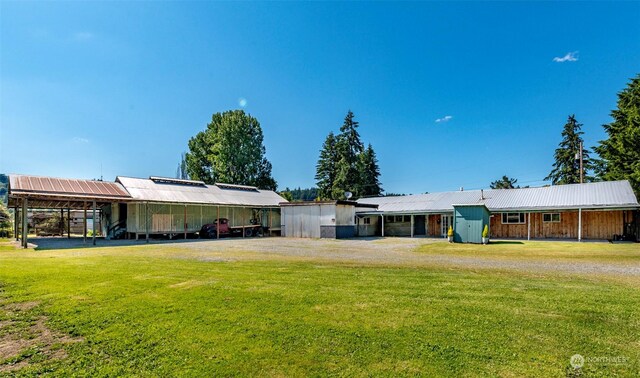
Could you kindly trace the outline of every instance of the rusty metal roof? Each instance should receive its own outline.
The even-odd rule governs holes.
[[[111,200],[130,199],[131,197],[121,184],[114,182],[107,182],[103,181],[59,178],[24,175],[9,175],[9,196],[51,197],[80,198],[90,200]]]
[[[435,193],[405,196],[366,198],[358,200],[359,203],[378,205],[378,212],[397,213],[426,212],[436,213],[453,211],[453,204],[484,204],[492,211],[536,211],[555,210],[600,209],[636,209],[640,206],[628,181],[610,181],[580,184],[559,185],[543,187],[513,189],[477,190]]]

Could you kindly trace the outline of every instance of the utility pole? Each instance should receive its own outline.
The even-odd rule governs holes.
[[[580,183],[582,184],[584,181],[584,170],[582,167],[582,157],[584,154],[582,148],[582,141],[580,141]]]

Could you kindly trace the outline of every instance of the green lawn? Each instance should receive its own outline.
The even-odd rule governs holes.
[[[245,259],[213,259],[209,261],[187,257],[179,243],[169,250],[151,245],[47,251],[23,251],[0,245],[0,354],[8,340],[25,339],[23,350],[0,359],[0,374],[34,375],[47,372],[57,376],[109,376],[132,375],[155,376],[219,376],[242,375],[297,376],[320,375],[363,376],[375,375],[480,376],[562,376],[581,372],[570,367],[569,358],[577,353],[587,357],[622,357],[624,364],[587,363],[581,371],[584,376],[636,376],[640,371],[640,279],[623,281],[597,276],[544,273],[528,274],[486,269],[456,269],[452,267],[426,267],[386,266],[279,258],[257,260]],[[464,246],[462,250],[440,243],[421,247],[419,253],[487,253],[492,246]],[[535,243],[500,247],[491,251],[499,255],[515,248],[532,260],[540,247]],[[544,248],[549,254],[552,247],[562,254],[577,243],[553,243]],[[607,244],[586,247],[601,259]],[[38,320],[52,336],[38,338]],[[607,260],[619,261],[615,252]]]

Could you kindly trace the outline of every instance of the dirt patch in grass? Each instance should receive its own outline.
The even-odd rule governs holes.
[[[64,346],[69,344],[83,341],[83,338],[73,337],[53,330],[47,326],[47,316],[38,315],[35,310],[40,303],[36,302],[8,303],[4,300],[0,300],[0,308],[3,319],[0,323],[0,373],[14,372],[28,366],[32,363],[40,363],[64,359],[67,355]]]

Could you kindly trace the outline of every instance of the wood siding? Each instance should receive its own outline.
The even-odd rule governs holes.
[[[582,211],[582,239],[612,239],[614,234],[621,234],[623,227],[623,211]],[[578,211],[569,211],[565,212],[560,212],[560,222],[543,222],[543,213],[530,213],[531,225],[530,231],[532,239],[557,238],[578,239]],[[521,224],[502,224],[502,213],[493,213],[490,222],[491,237],[496,238],[527,238],[529,214],[525,215],[525,223]]]

